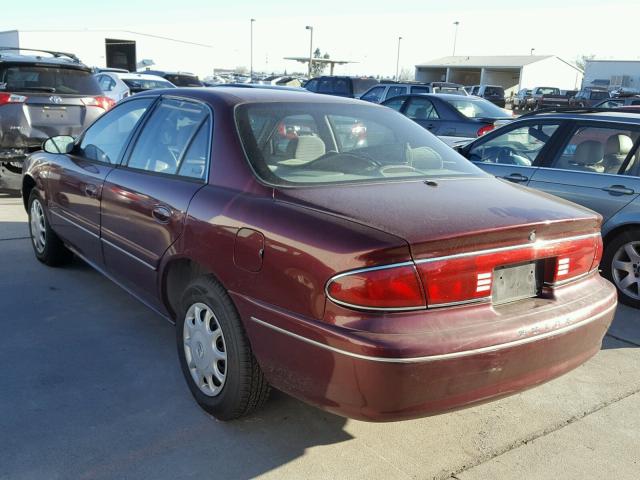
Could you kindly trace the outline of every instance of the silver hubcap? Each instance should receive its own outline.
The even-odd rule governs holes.
[[[44,251],[46,242],[46,228],[44,211],[40,201],[36,199],[32,203],[30,211],[30,226],[32,241],[38,253],[42,253]]]
[[[640,241],[633,241],[624,245],[618,250],[614,256],[612,264],[612,272],[614,281],[619,290],[631,298],[640,300]]]
[[[224,335],[215,315],[209,307],[202,303],[195,303],[187,310],[183,329],[184,349],[186,361],[192,377],[199,389],[207,396],[215,396],[219,394],[224,386],[227,372],[227,353]]]

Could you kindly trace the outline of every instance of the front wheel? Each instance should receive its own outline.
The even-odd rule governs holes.
[[[52,266],[58,266],[66,264],[72,260],[73,256],[72,252],[66,248],[62,241],[51,228],[46,215],[43,201],[35,188],[31,192],[29,198],[28,206],[30,237],[36,258],[47,265]]]
[[[259,407],[267,400],[270,389],[254,356],[235,307],[224,288],[213,278],[205,276],[196,279],[189,284],[183,296],[182,305],[176,325],[177,349],[183,373],[192,394],[199,405],[219,420],[232,420],[248,414]]]
[[[612,239],[606,246],[602,262],[602,272],[605,277],[614,283],[618,291],[620,301],[633,307],[640,308],[640,228],[632,228],[622,232]]]

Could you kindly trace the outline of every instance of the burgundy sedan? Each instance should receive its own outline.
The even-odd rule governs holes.
[[[22,188],[36,258],[50,266],[65,264],[75,254],[176,325],[178,355],[189,388],[200,406],[223,421],[247,414],[265,401],[271,386],[333,413],[360,419],[382,421],[425,416],[505,396],[552,379],[580,365],[597,352],[616,309],[616,290],[597,273],[602,250],[599,215],[580,206],[493,178],[471,164],[417,124],[391,109],[350,99],[285,91],[231,88],[158,90],[126,99],[90,126],[79,138],[54,137],[27,160]]]

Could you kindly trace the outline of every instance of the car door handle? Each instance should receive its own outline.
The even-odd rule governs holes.
[[[601,189],[614,195],[631,195],[636,194],[634,190],[623,185],[611,185],[611,186],[603,188]]]
[[[529,177],[523,175],[518,173],[513,173],[506,176],[501,177],[501,178],[514,182],[525,182],[529,180]]]
[[[98,193],[98,188],[96,185],[90,184],[86,184],[84,188],[85,195],[92,198],[96,198]]]
[[[159,205],[152,208],[152,215],[155,220],[160,223],[167,223],[170,221],[172,214],[171,210],[167,207]]]

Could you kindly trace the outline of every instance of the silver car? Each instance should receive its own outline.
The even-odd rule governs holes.
[[[586,112],[529,114],[458,149],[460,153],[488,172],[503,179],[550,193],[590,208],[603,216],[602,232],[604,243],[603,257],[600,264],[603,274],[617,286],[620,300],[640,309],[640,153],[638,149],[640,142],[640,114],[615,112]],[[553,212],[548,212],[549,221],[553,222]]]

